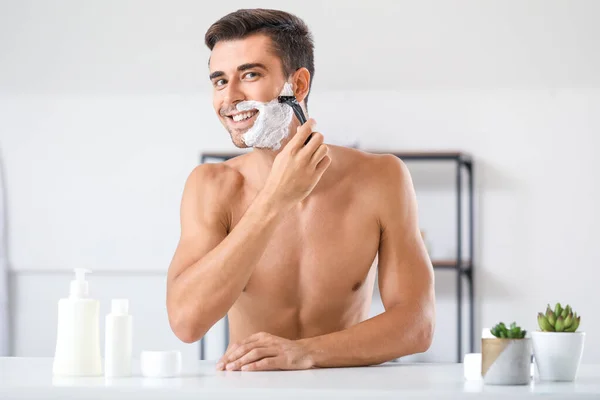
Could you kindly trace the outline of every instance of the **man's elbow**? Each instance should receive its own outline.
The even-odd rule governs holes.
[[[423,353],[429,350],[432,344],[434,335],[435,325],[433,318],[424,318],[419,327],[416,333],[415,350],[416,353]]]
[[[180,311],[169,311],[168,314],[170,327],[172,331],[178,339],[185,343],[193,343],[199,340],[205,333],[201,326],[188,315],[184,312]]]
[[[177,328],[179,329],[173,329],[175,336],[183,342],[189,344],[193,343],[199,340],[201,336],[202,335],[195,334],[197,333],[192,330],[188,329]]]
[[[415,347],[416,352],[423,353],[429,350],[432,344],[435,330],[435,306],[432,301],[432,304],[422,309],[419,323],[417,325],[417,329],[415,333]]]

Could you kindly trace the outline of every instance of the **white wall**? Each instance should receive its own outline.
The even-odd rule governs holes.
[[[296,12],[307,21],[315,33],[317,73],[309,107],[329,142],[358,143],[362,149],[406,150],[457,149],[473,153],[476,168],[477,212],[476,263],[477,327],[514,319],[528,329],[535,329],[535,316],[548,302],[569,301],[583,317],[582,329],[588,331],[584,360],[600,362],[600,323],[592,314],[600,301],[593,296],[600,234],[594,229],[600,222],[595,206],[600,200],[596,175],[600,105],[600,60],[593,37],[600,37],[600,29],[594,22],[600,3],[592,1],[391,2],[328,2],[308,6],[287,2],[245,2],[207,7],[199,2],[9,2],[0,0],[0,147],[7,187],[14,351],[18,355],[52,355],[57,299],[66,293],[70,269],[83,265],[99,272],[89,278],[106,312],[110,297],[129,295],[143,336],[136,336],[137,347],[182,348],[189,357],[197,355],[197,345],[181,345],[167,328],[164,309],[164,275],[177,240],[179,202],[184,179],[197,162],[201,151],[233,149],[228,137],[211,110],[203,35],[209,24],[230,10],[259,4]],[[409,164],[418,192],[422,226],[433,242],[434,258],[453,255],[454,217],[453,170],[445,167]],[[438,325],[433,347],[422,360],[451,361],[455,357],[454,278],[447,272],[437,271]],[[222,349],[216,339],[210,347],[212,359]],[[371,313],[381,312],[381,306],[375,301]]]

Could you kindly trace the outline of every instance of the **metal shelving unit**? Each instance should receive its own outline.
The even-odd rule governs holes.
[[[466,281],[468,293],[469,319],[468,318],[469,352],[474,352],[474,279],[473,275],[474,267],[474,222],[473,199],[474,186],[473,173],[473,162],[471,156],[463,152],[438,152],[434,151],[420,152],[400,152],[389,150],[363,150],[369,153],[380,154],[392,154],[406,162],[419,161],[438,161],[453,162],[456,172],[455,182],[456,198],[456,258],[449,260],[432,260],[434,269],[456,273],[456,319],[457,325],[456,362],[463,362],[463,282]],[[205,163],[211,160],[219,162],[238,156],[244,153],[236,152],[216,153],[208,152],[201,154],[200,162]],[[467,219],[466,228],[463,220],[463,201],[465,187],[467,191]],[[468,233],[468,251],[464,255],[463,248],[463,235],[466,229]],[[200,359],[204,359],[205,345],[203,337],[200,344]],[[229,329],[227,317],[225,319],[226,345],[229,340]],[[467,182],[464,181],[463,171],[467,173]]]

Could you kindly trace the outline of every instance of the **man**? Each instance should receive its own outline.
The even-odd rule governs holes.
[[[181,237],[168,272],[167,307],[171,328],[184,343],[198,341],[217,321],[229,315],[231,344],[216,367],[221,370],[263,370],[358,366],[377,364],[429,349],[435,324],[434,275],[419,229],[415,196],[409,172],[403,163],[394,155],[377,155],[325,144],[312,119],[301,126],[295,117],[288,122],[285,137],[274,147],[255,146],[253,151],[219,164],[197,165],[186,181],[181,206]],[[209,67],[212,84],[214,109],[237,148],[248,147],[248,130],[255,129],[261,110],[239,111],[241,103],[266,104],[277,99],[287,81],[305,110],[314,72],[312,38],[306,26],[299,18],[278,10],[238,10],[212,25],[204,38],[211,51]],[[376,272],[385,312],[367,320]],[[371,267],[377,255],[379,265]]]

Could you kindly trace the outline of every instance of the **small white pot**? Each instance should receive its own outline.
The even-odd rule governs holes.
[[[532,337],[533,349],[535,364],[539,375],[539,379],[543,381],[572,381],[576,378],[583,352],[585,337],[585,332],[549,332],[535,331],[531,333]]]
[[[524,385],[529,383],[531,378],[531,356],[532,352],[531,339],[527,338],[517,339],[491,338],[482,338],[482,377],[485,384],[496,385]]]

